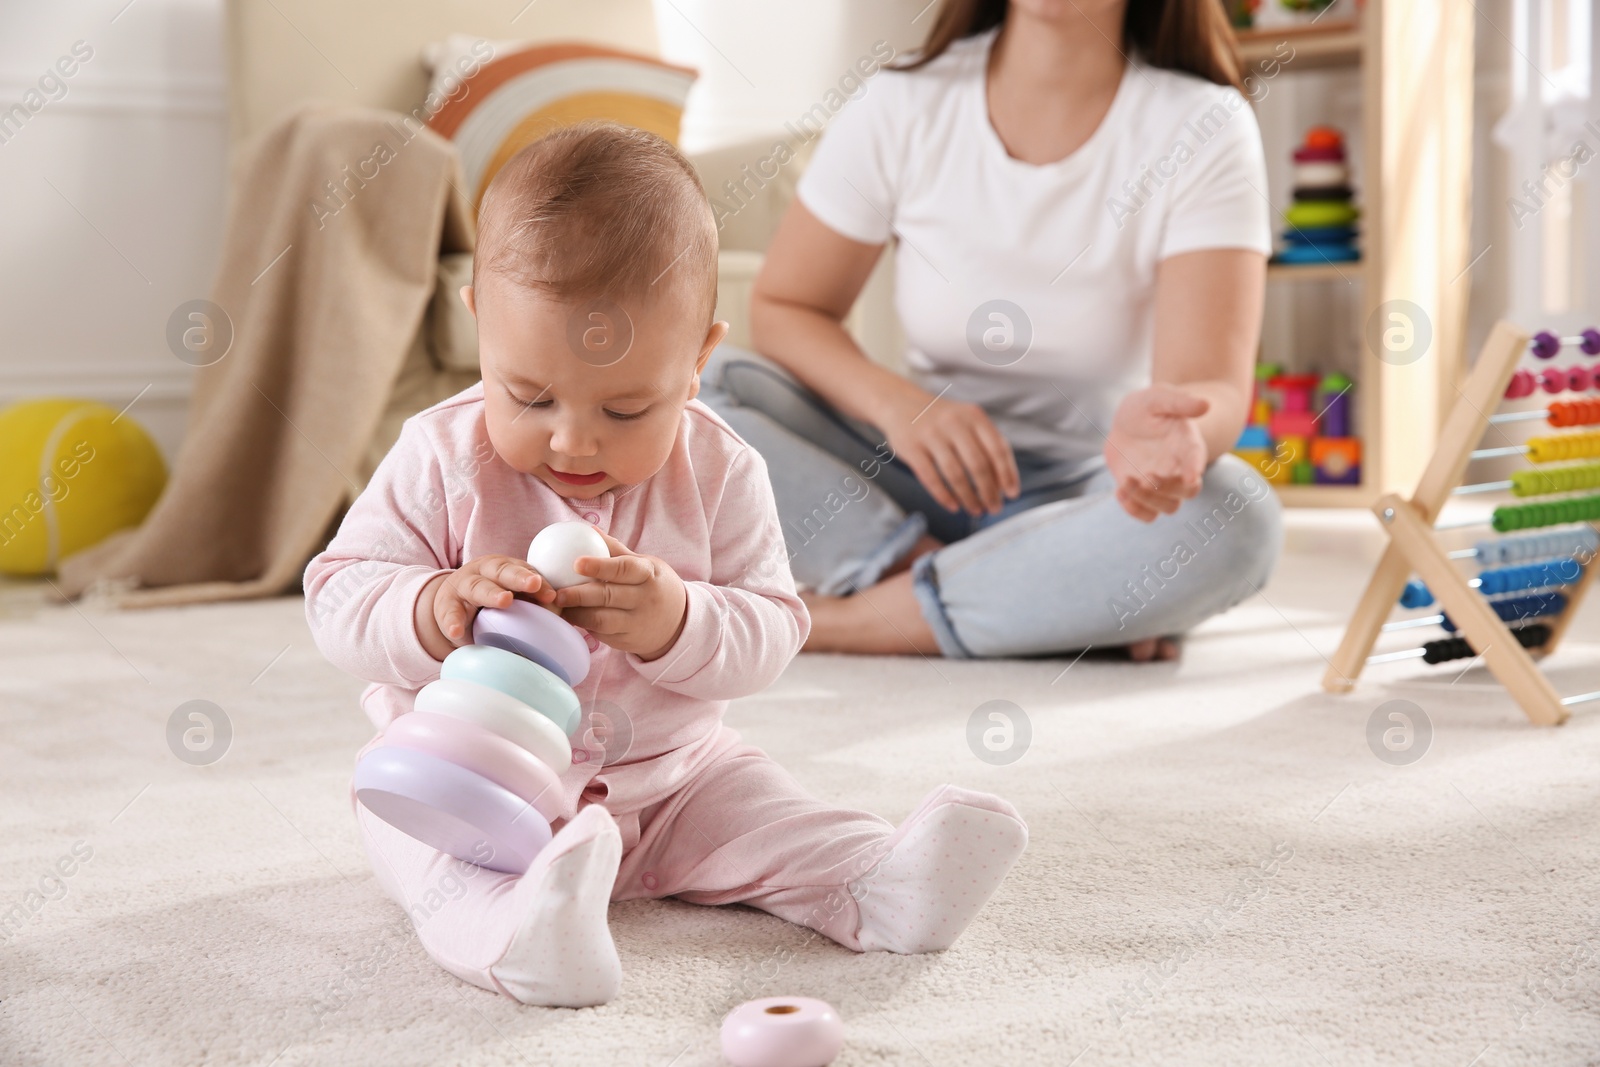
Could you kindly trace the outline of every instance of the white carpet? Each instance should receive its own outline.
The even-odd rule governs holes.
[[[1585,1064],[1600,1061],[1600,704],[1556,730],[1530,727],[1483,670],[1405,665],[1373,669],[1351,697],[1321,695],[1317,682],[1367,570],[1370,516],[1351,527],[1301,528],[1267,593],[1193,634],[1180,665],[1138,666],[1102,660],[970,663],[802,657],[769,692],[736,704],[730,721],[822,796],[900,819],[930,786],[945,780],[1006,795],[1031,823],[1031,846],[990,907],[950,952],[930,957],[858,956],[757,911],[649,901],[613,906],[612,921],[626,976],[621,997],[603,1009],[528,1009],[458,982],[427,960],[367,871],[345,798],[351,755],[369,734],[354,701],[362,685],[323,662],[305,632],[299,599],[124,615],[42,604],[37,586],[0,589],[0,917],[42,884],[51,896],[0,952],[0,1064],[632,1064],[715,1065],[720,1017],[743,999],[778,993],[824,997],[840,1009],[849,1037],[839,1064],[1109,1064]],[[210,767],[180,763],[165,740],[170,713],[190,699],[215,701],[233,724],[229,752]],[[1432,747],[1409,767],[1380,761],[1366,740],[1372,710],[1393,697],[1413,700],[1433,721]],[[1010,767],[981,763],[965,740],[972,710],[995,698],[1016,702],[1032,722],[1032,747]],[[1560,691],[1600,690],[1599,607],[1593,597],[1571,643],[1549,664]],[[70,877],[46,878],[63,857]]]

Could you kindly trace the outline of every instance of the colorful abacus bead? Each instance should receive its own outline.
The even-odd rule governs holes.
[[[1581,334],[1580,348],[1583,353],[1591,356],[1600,355],[1600,330],[1591,327],[1583,330]]]
[[[1568,597],[1561,593],[1547,593],[1489,601],[1489,605],[1503,622],[1520,622],[1560,614],[1568,604]],[[1439,625],[1448,633],[1455,633],[1458,627],[1446,614]]]
[[[1455,637],[1428,642],[1423,645],[1424,652],[1423,661],[1430,665],[1451,660],[1473,657],[1477,654],[1465,638]],[[1512,629],[1512,634],[1523,648],[1539,648],[1547,644],[1552,632],[1548,624],[1536,623]]]
[[[1574,459],[1600,456],[1600,432],[1587,431],[1578,433],[1549,436],[1531,437],[1526,442],[1528,461],[1538,464]]]
[[[1492,528],[1501,533],[1561,524],[1600,521],[1600,494],[1545,503],[1495,507],[1491,523]]]
[[[1594,372],[1588,367],[1580,365],[1575,365],[1568,368],[1566,372],[1568,390],[1575,392],[1588,392],[1594,385]]]
[[[1478,591],[1486,596],[1567,585],[1577,582],[1582,574],[1582,564],[1576,559],[1568,558],[1487,570],[1480,573]]]
[[[1531,346],[1531,351],[1537,358],[1546,359],[1552,358],[1559,353],[1561,346],[1561,338],[1548,330],[1543,330],[1534,335]]]
[[[1567,385],[1567,376],[1563,368],[1549,367],[1540,371],[1537,376],[1538,384],[1545,392],[1553,394],[1563,392]]]
[[[1553,402],[1549,405],[1547,421],[1552,427],[1561,428],[1600,424],[1600,398],[1587,398],[1574,401]]]
[[[1537,386],[1535,376],[1532,371],[1525,369],[1515,371],[1507,387],[1505,395],[1506,399],[1520,399],[1533,394]]]
[[[1402,592],[1399,601],[1400,606],[1407,609],[1416,609],[1430,607],[1434,602],[1434,598],[1424,582],[1416,579],[1408,581]]]
[[[1476,561],[1482,568],[1562,556],[1588,559],[1600,550],[1600,533],[1591,526],[1581,526],[1564,530],[1480,540],[1475,546]]]
[[[1519,497],[1546,495],[1600,487],[1600,463],[1587,463],[1554,468],[1532,468],[1519,470],[1512,473],[1510,481],[1512,494]]]
[[[1484,596],[1489,596],[1569,585],[1579,581],[1583,572],[1583,560],[1569,557],[1483,570],[1471,584]],[[1400,606],[1409,609],[1427,608],[1433,605],[1435,598],[1425,583],[1412,578],[1403,589],[1399,601]]]

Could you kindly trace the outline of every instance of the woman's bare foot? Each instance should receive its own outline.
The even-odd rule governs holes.
[[[944,547],[944,543],[929,535],[924,534],[904,557],[883,573],[882,578],[888,578],[909,569],[917,559],[938,549]]]
[[[1126,646],[1129,659],[1135,662],[1155,662],[1176,660],[1180,654],[1177,642],[1172,637],[1158,637],[1132,643]]]
[[[812,628],[801,650],[812,652],[844,652],[862,654],[907,654],[940,655],[940,650],[932,631],[923,617],[914,593],[910,573],[904,571],[849,597],[821,596],[809,593],[800,594],[811,614]]]

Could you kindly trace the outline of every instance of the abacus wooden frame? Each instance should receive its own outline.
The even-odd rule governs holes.
[[[1392,493],[1383,495],[1372,507],[1391,539],[1356,608],[1322,681],[1327,692],[1351,691],[1391,611],[1412,573],[1419,575],[1464,637],[1533,723],[1552,726],[1565,721],[1569,711],[1536,663],[1555,650],[1595,573],[1597,557],[1586,562],[1576,584],[1566,590],[1569,603],[1561,613],[1546,620],[1553,632],[1541,650],[1525,650],[1440,546],[1433,525],[1444,504],[1463,479],[1471,453],[1488,425],[1489,414],[1498,406],[1521,357],[1528,347],[1531,335],[1503,320],[1492,329],[1446,420],[1439,443],[1409,499]]]

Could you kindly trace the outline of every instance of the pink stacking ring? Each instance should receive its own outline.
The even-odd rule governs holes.
[[[419,751],[463,767],[506,789],[532,806],[548,821],[553,821],[561,815],[562,793],[557,775],[528,751],[474,723],[425,712],[414,711],[398,717],[383,733],[383,744]]]
[[[574,627],[551,610],[525,600],[514,600],[507,609],[482,608],[474,620],[474,643],[500,648],[528,659],[553,672],[571,686],[578,686],[587,675],[590,662],[589,651]]]
[[[557,774],[563,774],[571,767],[572,751],[569,739],[551,719],[517,699],[495,689],[465,680],[440,678],[423,687],[414,698],[413,710],[434,713],[457,720],[472,722],[531,752]]]
[[[353,783],[358,800],[376,816],[416,840],[460,860],[505,873],[523,874],[552,837],[549,823],[525,801],[478,774],[437,757],[408,748],[384,745],[369,751],[357,764]]]
[[[750,1001],[736,1008],[725,1017],[720,1031],[723,1055],[735,1067],[820,1067],[831,1062],[843,1048],[844,1038],[843,1024],[835,1010],[824,1001],[802,997],[770,997]]]

